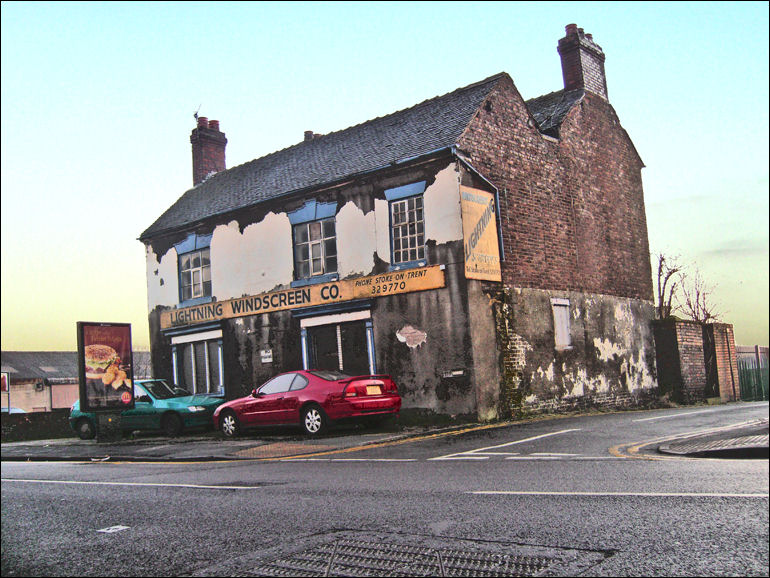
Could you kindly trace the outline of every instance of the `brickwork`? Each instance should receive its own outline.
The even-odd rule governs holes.
[[[566,36],[559,41],[558,50],[561,57],[565,90],[584,89],[599,95],[607,100],[607,90],[604,66],[605,56],[600,46],[594,43],[591,34],[585,34],[583,30],[573,24],[566,26]]]
[[[653,293],[646,220],[641,175],[642,162],[610,104],[595,95],[586,94],[564,120],[559,141],[541,136],[510,78],[505,76],[460,140],[460,149],[470,152],[470,161],[500,189],[501,228],[506,257],[503,264],[504,283],[508,286],[579,291],[652,300]]]
[[[703,348],[702,328],[700,324],[689,322],[678,322],[676,327],[677,343],[679,353],[682,384],[682,400],[686,402],[700,401],[705,398],[706,384],[705,362]]]
[[[740,400],[739,378],[736,349],[732,324],[709,324],[704,327],[704,344],[712,344],[715,364],[716,389],[723,402]]]
[[[213,120],[209,121],[206,117],[199,117],[197,128],[193,130],[190,139],[192,145],[193,173],[193,182],[196,186],[212,173],[216,173],[226,169],[225,152],[227,141],[224,133],[219,130],[219,121]]]

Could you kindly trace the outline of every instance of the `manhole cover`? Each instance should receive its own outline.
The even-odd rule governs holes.
[[[303,577],[326,576],[496,576],[574,576],[605,559],[609,554],[602,552],[439,537],[396,534],[351,532],[336,532],[325,535],[305,538],[281,549],[275,548],[197,571],[194,575],[245,576],[292,576]]]

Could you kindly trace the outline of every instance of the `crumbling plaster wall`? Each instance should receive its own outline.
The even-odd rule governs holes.
[[[214,226],[210,247],[211,261],[212,293],[217,300],[225,300],[248,295],[254,295],[290,285],[293,279],[293,252],[292,229],[287,212],[274,212],[270,211],[255,222],[233,219],[227,223]],[[340,194],[336,223],[338,262],[338,271],[340,278],[369,275],[375,272],[375,258],[390,263],[390,226],[388,201],[375,199],[373,212]],[[462,239],[462,229],[459,190],[459,168],[455,162],[451,162],[437,172],[424,193],[424,213],[426,241],[440,244]],[[148,303],[149,312],[158,307],[175,307],[179,302],[178,256],[174,246],[169,247],[159,259],[150,243],[146,248]]]
[[[632,403],[633,398],[656,389],[655,360],[651,321],[655,315],[652,302],[619,297],[574,292],[525,289],[514,289],[507,292],[505,307],[499,310],[507,319],[498,319],[498,327],[507,327],[507,351],[503,351],[504,363],[516,378],[516,383],[508,385],[515,388],[523,405],[533,408],[556,408],[576,402],[614,405]],[[552,298],[569,299],[570,346],[560,350],[555,347]]]

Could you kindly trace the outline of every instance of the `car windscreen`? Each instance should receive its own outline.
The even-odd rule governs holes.
[[[325,380],[330,381],[336,381],[345,379],[349,379],[351,376],[347,374],[338,371],[330,370],[317,370],[309,372],[313,375]]]
[[[187,393],[181,394],[170,387],[165,381],[159,380],[141,382],[141,385],[147,389],[156,399],[168,399],[177,397],[181,397],[184,395],[190,395]]]

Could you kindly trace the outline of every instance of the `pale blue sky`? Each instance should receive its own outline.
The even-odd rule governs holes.
[[[509,73],[525,100],[563,88],[557,45],[567,23],[578,23],[605,50],[609,98],[646,165],[643,174],[651,250],[677,255],[716,287],[714,299],[726,322],[733,323],[738,344],[768,344],[768,3],[405,2],[401,3],[46,3],[2,2],[2,350],[75,350],[77,321],[131,322],[135,349],[149,346],[144,251],[137,237],[192,184],[189,134],[194,126],[193,112],[218,120],[228,139],[228,168],[300,142],[306,129],[325,134],[398,110],[504,71]]]

